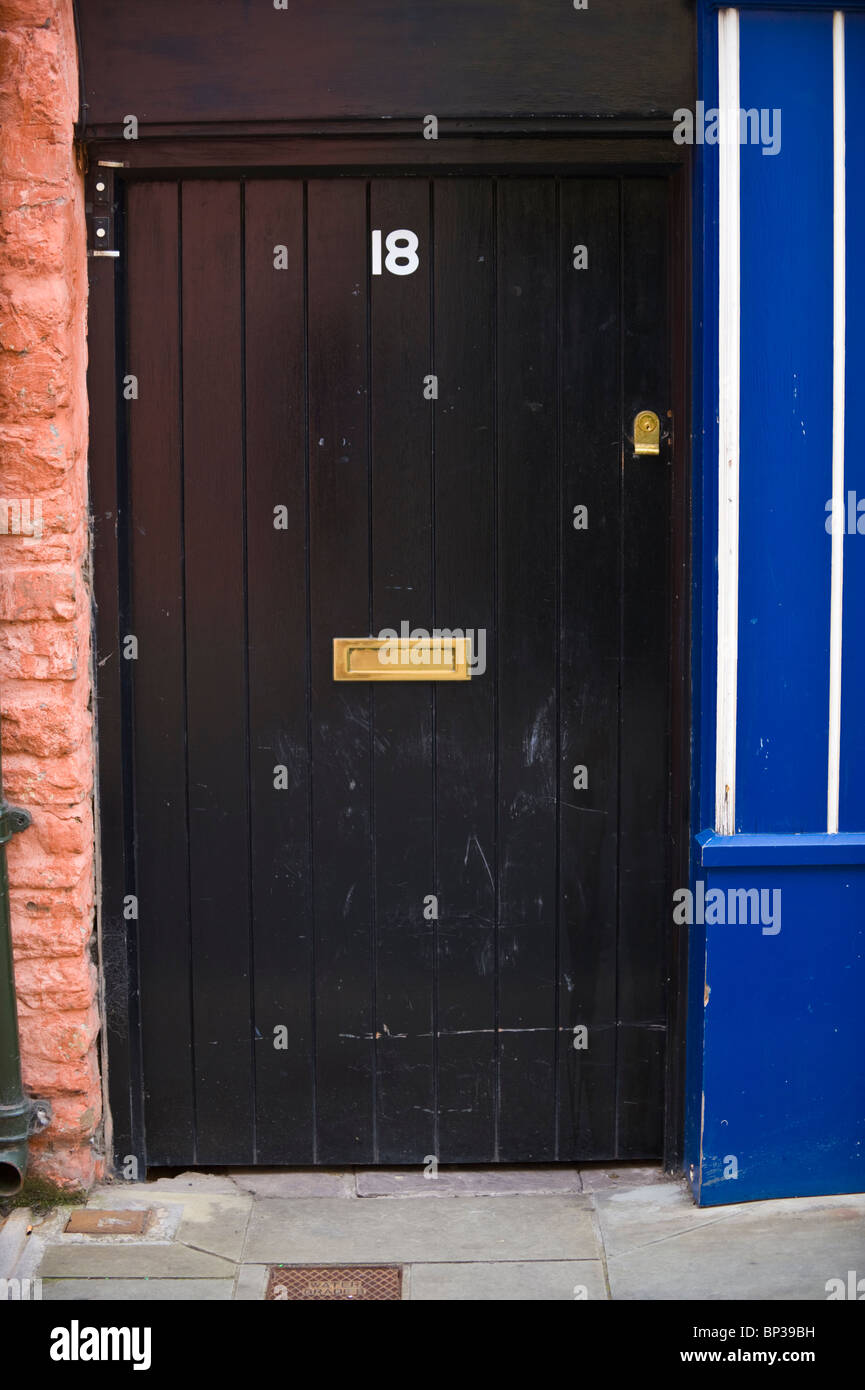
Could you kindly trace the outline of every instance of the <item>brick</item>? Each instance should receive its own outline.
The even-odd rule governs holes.
[[[32,811],[33,819],[28,838],[35,842],[44,856],[88,856],[93,838],[92,811],[89,803],[83,803],[76,806],[51,809],[40,807]]]
[[[76,485],[70,474],[77,464],[80,472],[84,456],[77,451],[84,446],[73,429],[67,409],[24,422],[19,418],[0,427],[0,445],[3,455],[3,479],[2,496],[7,497],[39,496],[43,498],[43,524],[51,524],[52,510],[47,504],[47,497],[54,494],[75,501],[77,512],[66,529],[82,523],[81,505],[84,495],[83,481]]]
[[[88,741],[69,754],[63,756],[41,757],[30,753],[4,754],[3,773],[4,788],[8,799],[29,804],[58,805],[76,805],[86,800],[90,795],[93,780],[92,749]]]
[[[99,1071],[95,1048],[91,1048],[84,1057],[60,1063],[30,1056],[25,1061],[22,1073],[25,1087],[30,1093],[52,1099],[59,1096],[74,1095],[90,1096],[91,1092],[99,1087]]]
[[[35,276],[24,274],[17,270],[9,270],[5,276],[0,276],[0,298],[6,303],[0,338],[5,349],[19,353],[47,339],[60,326],[68,326],[71,316],[70,286],[65,276],[59,273]],[[26,375],[29,363],[21,362],[21,370]]]
[[[8,846],[9,883],[14,887],[35,888],[74,888],[92,868],[92,859],[91,855],[46,853],[35,839],[20,836]]]
[[[89,957],[82,954],[78,957],[44,958],[25,958],[16,964],[15,979],[18,998],[32,1009],[86,1010],[91,1002],[96,986],[95,968]]]
[[[17,920],[28,920],[33,922],[50,920],[53,916],[79,919],[86,917],[93,896],[82,888],[75,892],[64,890],[50,890],[18,889],[12,887],[10,891],[10,904],[13,915],[13,922]]]
[[[94,1089],[87,1096],[74,1093],[52,1096],[53,1122],[45,1134],[50,1135],[51,1146],[67,1145],[75,1141],[86,1142],[96,1131],[101,1119],[102,1110],[100,1092]],[[33,1092],[28,1084],[27,1090]]]
[[[65,680],[74,679],[79,673],[79,631],[76,625],[41,622],[26,623],[0,623],[0,683],[8,679],[46,680],[51,678]]]
[[[56,1011],[43,1008],[32,1009],[20,1001],[19,1014],[19,1027],[25,1055],[57,1062],[78,1060],[86,1056],[98,1033],[99,1021],[95,1003],[89,1009]]]
[[[49,1182],[73,1191],[88,1189],[105,1174],[105,1160],[88,1145],[82,1144],[78,1135],[73,1145],[56,1144],[50,1137],[51,1131],[50,1127],[44,1134],[33,1139],[30,1145],[30,1169]]]
[[[69,166],[68,143],[54,127],[33,123],[22,128],[15,140],[6,142],[3,175],[10,184],[19,179],[28,188],[42,185],[55,198],[45,198],[34,206],[54,209],[44,235],[50,238],[54,226],[63,225],[56,214],[56,187],[67,178]],[[2,204],[12,215],[3,218],[11,237],[21,232],[13,214],[29,207],[28,202],[18,203],[10,187],[6,189],[9,201]],[[59,254],[54,257],[54,266],[64,258]],[[58,246],[58,253],[64,249]]]
[[[8,684],[4,693],[3,720],[3,747],[12,753],[23,752],[45,757],[57,757],[73,753],[89,738],[91,725],[89,712],[82,704],[77,682],[34,682],[30,684]]]
[[[0,100],[0,118],[5,124],[13,117],[20,121],[55,124],[65,93],[58,60],[59,34],[56,24],[49,28],[28,26],[0,33],[0,62],[5,74]]]
[[[65,566],[76,565],[83,561],[86,550],[86,534],[80,530],[55,527],[45,524],[41,538],[0,536],[0,572],[5,568],[7,554],[14,554],[12,562],[16,567],[27,565]],[[17,495],[21,495],[25,490],[20,488]]]
[[[29,344],[25,341],[19,348],[0,340],[0,403],[4,408],[4,415],[23,421],[34,420],[41,416],[52,416],[74,404],[73,387],[66,368],[66,358],[70,348],[67,335],[62,325],[55,325],[48,337]]]
[[[57,22],[59,8],[57,0],[3,0],[0,4],[0,22],[6,28],[10,29],[16,26],[23,28],[39,27],[53,24]]]
[[[35,917],[23,910],[12,910],[12,933],[13,949],[16,961],[31,959],[42,959],[49,955],[56,960],[83,955],[91,936],[91,925],[87,918],[61,915],[60,910],[41,916]]]
[[[19,622],[44,618],[69,620],[75,617],[78,611],[77,578],[72,570],[17,569],[4,572],[0,585],[0,621]]]

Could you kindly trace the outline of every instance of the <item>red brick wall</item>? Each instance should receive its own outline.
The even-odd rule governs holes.
[[[73,143],[78,81],[71,0],[0,0],[0,422],[0,498],[24,504],[23,525],[12,535],[17,513],[0,512],[0,621],[0,687],[4,788],[8,801],[29,807],[34,824],[8,846],[24,1082],[31,1093],[52,1098],[55,1122],[32,1146],[32,1168],[67,1185],[88,1184],[99,1170],[98,1139],[101,1128],[101,1091],[97,1059],[97,976],[92,957],[94,901],[93,756],[91,705],[89,543],[87,508],[86,261],[82,178],[76,170]]]

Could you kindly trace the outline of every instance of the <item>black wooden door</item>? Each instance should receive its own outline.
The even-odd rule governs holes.
[[[137,931],[146,1153],[149,1164],[400,1164],[656,1157],[661,1153],[665,1035],[669,725],[669,454],[635,457],[631,425],[642,408],[668,417],[667,184],[654,178],[406,177],[133,182],[127,200],[125,371],[138,380],[127,410],[130,677]],[[333,679],[332,640],[403,627],[471,630],[480,667],[466,683],[339,683]]]

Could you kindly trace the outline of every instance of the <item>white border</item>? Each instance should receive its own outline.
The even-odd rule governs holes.
[[[715,829],[720,835],[735,833],[735,802],[738,629],[740,353],[740,148],[738,122],[739,106],[739,11],[727,8],[718,11],[719,111],[728,114],[731,127],[728,138],[719,141],[719,268],[718,421],[719,425],[718,494],[718,608]]]
[[[844,439],[845,419],[846,323],[846,185],[845,29],[843,11],[834,11],[833,17],[833,393],[831,547],[828,770],[827,787],[827,832],[837,834],[839,826],[843,612],[843,559],[846,518]]]

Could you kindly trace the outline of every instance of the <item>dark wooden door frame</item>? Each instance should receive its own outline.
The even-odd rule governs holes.
[[[353,176],[471,173],[656,176],[669,182],[670,324],[673,427],[671,514],[671,737],[668,815],[670,828],[667,871],[670,888],[688,882],[691,715],[690,638],[691,564],[691,212],[689,151],[673,144],[667,123],[605,123],[604,133],[583,134],[587,123],[562,121],[554,134],[523,122],[472,122],[434,142],[421,139],[415,122],[405,131],[395,121],[386,136],[362,127],[353,133],[221,131],[206,135],[159,130],[134,143],[112,138],[87,141],[88,213],[109,212],[117,257],[89,258],[88,392],[90,404],[90,478],[93,518],[94,624],[98,753],[97,798],[100,945],[104,1015],[102,1062],[107,1074],[106,1145],[122,1175],[142,1177],[146,1160],[138,996],[138,947],[135,908],[134,768],[130,768],[133,695],[129,669],[120,655],[129,609],[128,547],[124,537],[129,515],[122,380],[125,373],[124,188],[128,179],[315,176],[349,169]],[[663,1158],[668,1171],[681,1168],[683,1153],[687,948],[686,929],[674,927],[671,911],[667,933],[668,1017]],[[93,205],[96,179],[108,185],[106,207]]]

